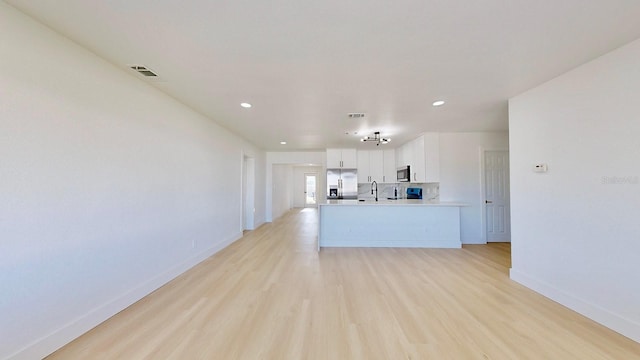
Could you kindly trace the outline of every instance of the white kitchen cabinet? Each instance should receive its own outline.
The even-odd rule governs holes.
[[[411,182],[420,183],[426,182],[426,178],[425,155],[425,140],[424,136],[421,136],[410,142],[410,147],[412,156],[411,171],[412,175]]]
[[[327,158],[327,165],[326,163],[327,168],[338,168],[342,167],[342,149],[328,149],[326,150]]]
[[[357,168],[357,154],[356,149],[342,149],[342,155],[343,167],[346,168],[351,168],[353,169]]]
[[[383,151],[379,150],[375,151],[370,151],[370,177],[371,181],[383,182]]]
[[[440,181],[440,167],[439,144],[439,133],[424,133],[425,173],[425,182],[431,183]]]
[[[383,182],[383,162],[384,160],[383,151],[378,150],[376,151],[358,151],[357,154],[358,183],[369,183],[373,181],[379,182]]]
[[[415,166],[415,152],[416,150],[415,139],[404,144],[400,147],[396,149],[396,163],[397,167],[410,166],[412,170],[411,181],[413,181],[413,169]]]
[[[396,159],[395,155],[396,151],[393,149],[389,150],[383,150],[383,175],[382,182],[387,183],[393,183],[397,182],[397,172]]]
[[[357,151],[357,159],[358,183],[365,183],[369,182],[370,172],[370,161],[369,151]]]
[[[440,169],[439,152],[439,133],[425,133],[419,137],[406,143],[402,146],[396,149],[396,159],[398,167],[409,165],[411,168],[411,178],[410,182],[418,183],[439,182]]]
[[[357,168],[357,155],[355,149],[326,149],[327,157],[327,168],[346,168],[353,169]]]
[[[399,167],[403,167],[408,165],[412,162],[410,154],[410,143],[406,143],[400,147],[396,149],[396,166]]]

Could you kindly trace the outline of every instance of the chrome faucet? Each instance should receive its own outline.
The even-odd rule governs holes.
[[[374,180],[371,184],[371,194],[373,195],[375,189],[375,201],[378,201],[378,193],[377,182]]]

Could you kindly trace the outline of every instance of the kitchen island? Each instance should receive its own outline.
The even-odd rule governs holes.
[[[330,200],[323,204],[319,204],[319,221],[318,250],[322,247],[404,247],[427,248],[461,248],[460,231],[460,208],[467,205],[460,203],[431,201],[421,200],[382,200],[378,201],[338,200]]]

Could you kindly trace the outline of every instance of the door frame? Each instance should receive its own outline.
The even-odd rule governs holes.
[[[241,231],[248,230],[255,230],[255,158],[248,156],[243,153],[242,156],[241,177],[242,181],[241,192]]]
[[[309,208],[316,207],[317,209],[318,203],[318,194],[319,180],[319,176],[317,172],[307,172],[303,173],[303,188],[305,193],[303,199],[303,208],[307,208],[308,206]],[[308,175],[312,175],[315,176],[316,180],[315,192],[316,194],[316,203],[313,205],[308,205],[306,201],[306,180]]]
[[[480,167],[480,196],[481,230],[481,240],[486,244],[488,243],[487,238],[486,207],[485,205],[486,193],[485,154],[488,152],[497,152],[497,151],[509,153],[509,148],[489,148],[479,147]],[[510,190],[510,172],[509,170],[509,192]],[[509,164],[512,158],[509,155]],[[511,169],[511,165],[509,165],[509,169]],[[509,212],[509,220],[510,218],[510,211]]]

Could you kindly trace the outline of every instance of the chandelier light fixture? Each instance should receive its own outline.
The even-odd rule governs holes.
[[[362,142],[366,142],[371,141],[376,143],[376,146],[379,146],[381,144],[387,144],[392,140],[389,138],[381,138],[380,133],[379,131],[375,131],[373,137],[367,136],[364,137],[359,140]]]

